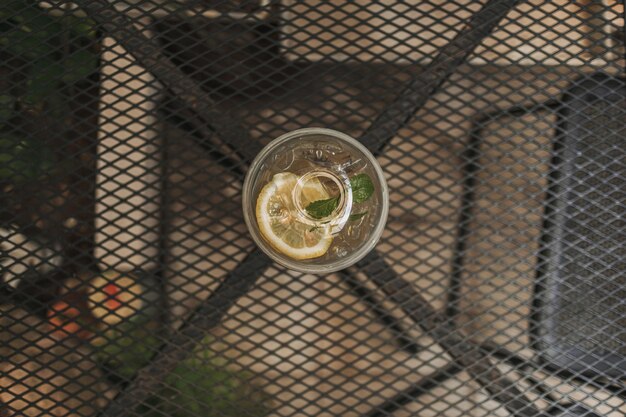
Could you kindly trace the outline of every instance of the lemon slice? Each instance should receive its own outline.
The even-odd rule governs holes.
[[[260,231],[264,238],[278,251],[294,259],[301,260],[320,257],[327,252],[333,240],[328,225],[315,226],[299,221],[296,212],[296,208],[293,200],[292,193],[298,181],[298,176],[292,173],[277,173],[272,179],[261,191],[257,200],[256,211],[256,216]],[[328,194],[322,185],[318,180],[308,180],[302,187],[302,207],[313,201],[330,198]]]

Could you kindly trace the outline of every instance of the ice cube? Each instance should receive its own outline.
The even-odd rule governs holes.
[[[361,171],[366,168],[367,162],[360,158],[354,159],[351,157],[342,164],[342,168],[350,175],[355,174]]]
[[[285,171],[290,168],[294,161],[295,157],[295,153],[293,149],[289,149],[282,152],[274,154],[272,165],[271,163],[273,169],[279,171]]]
[[[349,252],[347,248],[340,245],[336,245],[333,249],[334,254],[337,258],[341,258],[347,256]]]

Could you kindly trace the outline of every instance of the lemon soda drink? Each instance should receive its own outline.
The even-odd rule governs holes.
[[[276,139],[263,149],[253,162],[244,182],[243,199],[244,218],[255,243],[271,258],[285,267],[299,271],[315,273],[328,273],[348,267],[362,258],[375,246],[383,231],[388,211],[388,197],[387,186],[381,169],[372,154],[361,144],[347,135],[330,129],[309,128],[290,132]]]

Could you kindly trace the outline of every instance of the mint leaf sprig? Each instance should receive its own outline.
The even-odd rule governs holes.
[[[372,180],[367,174],[361,173],[350,178],[350,183],[352,192],[353,202],[357,203],[361,203],[369,199],[374,194],[374,186]],[[310,216],[316,219],[321,219],[331,215],[337,207],[339,203],[339,197],[338,196],[327,199],[312,201],[305,209]],[[349,218],[350,221],[355,221],[361,218],[367,214],[367,211],[364,212],[351,214]]]
[[[334,197],[327,199],[321,200],[317,200],[309,204],[305,209],[310,216],[317,219],[321,219],[328,216],[338,207],[339,197]]]
[[[353,214],[352,213],[349,217],[349,221],[354,221],[358,220],[363,217],[367,214],[367,211],[359,213]]]
[[[367,174],[362,173],[350,178],[351,188],[352,188],[353,202],[357,203],[361,203],[369,199],[373,195],[374,191],[374,186],[371,179]]]

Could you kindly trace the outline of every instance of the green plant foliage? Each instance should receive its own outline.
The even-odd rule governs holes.
[[[97,71],[98,63],[96,24],[91,20],[70,15],[54,17],[38,6],[38,2],[27,0],[2,0],[0,4],[0,58],[17,60],[20,70],[15,83],[5,83],[4,90],[10,87],[10,91],[0,91],[0,181],[16,182],[39,179],[43,176],[52,176],[55,168],[50,135],[25,135],[24,124],[36,126],[41,123],[37,118],[42,117],[54,118],[55,123],[64,123],[70,110],[68,87],[77,88]],[[51,134],[60,134],[51,130]]]
[[[63,69],[63,74],[61,78],[62,81],[69,84],[78,82],[90,76],[95,70],[97,68],[98,62],[97,56],[91,51],[83,49],[75,51],[62,61]]]
[[[115,379],[126,381],[131,380],[138,370],[147,365],[158,349],[161,343],[151,330],[148,324],[128,322],[106,331],[102,336],[95,339],[94,343],[97,348],[97,353],[98,361],[112,374]]]
[[[180,363],[167,378],[163,387],[137,410],[137,415],[144,417],[160,417],[164,415],[172,417],[189,417],[217,415],[226,417],[255,416],[260,417],[269,414],[271,402],[268,395],[253,383],[251,373],[228,369],[222,360],[205,347],[210,345],[210,340],[202,341],[189,358]],[[160,348],[160,340],[154,335],[158,332],[143,320],[121,324],[118,329],[106,331],[104,336],[96,339],[95,344],[99,362],[117,379],[130,382],[140,369],[147,365]]]
[[[0,133],[0,180],[10,180],[16,183],[39,179],[47,174],[54,166],[54,159],[51,150],[47,147],[42,145],[36,141],[27,139],[22,139],[18,136],[4,133]]]
[[[40,38],[31,32],[28,32],[21,28],[17,29],[14,29],[2,34],[0,37],[0,47],[10,53],[30,60],[38,59],[49,54],[50,50],[46,44],[42,42]]]
[[[53,59],[45,58],[37,61],[30,67],[24,93],[21,98],[23,102],[33,106],[43,102],[49,95],[58,90],[58,81],[63,73],[63,68],[60,63]]]
[[[215,359],[208,359],[191,358],[180,364],[167,378],[165,386],[153,397],[146,404],[139,407],[138,414],[144,417],[159,417],[165,415],[173,417],[218,416],[230,417],[251,416],[261,417],[269,414],[271,403],[268,395],[262,391],[252,383],[250,374],[243,372],[237,372],[216,366]]]
[[[95,40],[97,36],[96,24],[93,20],[86,18],[80,18],[73,16],[65,18],[68,24],[70,29],[76,37],[82,37],[91,40]]]
[[[7,94],[0,94],[0,129],[3,124],[7,122],[12,116],[14,111],[15,103],[15,97]]]

